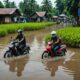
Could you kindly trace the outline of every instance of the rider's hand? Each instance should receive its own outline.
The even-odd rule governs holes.
[[[18,43],[21,43],[21,41],[18,41]]]

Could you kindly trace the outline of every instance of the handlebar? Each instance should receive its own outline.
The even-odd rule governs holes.
[[[17,41],[12,41],[11,44],[20,43]]]

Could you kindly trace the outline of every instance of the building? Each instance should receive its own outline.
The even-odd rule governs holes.
[[[19,18],[21,15],[20,11],[16,8],[0,8],[0,23],[15,23],[19,22]]]
[[[53,16],[52,19],[55,23],[58,19],[58,16]]]
[[[66,22],[67,18],[68,17],[64,14],[59,15],[59,18],[58,19],[62,22]]]
[[[47,20],[46,15],[47,17],[46,12],[36,12],[33,14],[32,15],[30,18],[31,21],[39,21],[37,22],[46,21]]]

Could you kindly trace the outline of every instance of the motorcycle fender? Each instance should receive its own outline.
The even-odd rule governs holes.
[[[8,52],[12,52],[9,50],[5,51]]]
[[[46,51],[45,49],[44,53],[48,53],[47,49]]]
[[[26,45],[26,49],[30,50],[30,46],[28,45]]]

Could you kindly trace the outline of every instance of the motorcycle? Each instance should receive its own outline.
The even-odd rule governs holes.
[[[10,43],[7,51],[5,52],[4,57],[5,58],[15,56],[24,55],[29,53],[30,49],[29,45],[24,46],[24,48],[22,48],[20,52],[17,48],[17,47],[19,43],[15,41],[11,41],[11,43]]]
[[[51,57],[64,56],[66,52],[66,45],[61,45],[60,47],[56,52],[55,54],[52,50],[52,42],[48,42],[48,43],[46,48],[42,54],[41,58],[42,56],[42,59]]]

